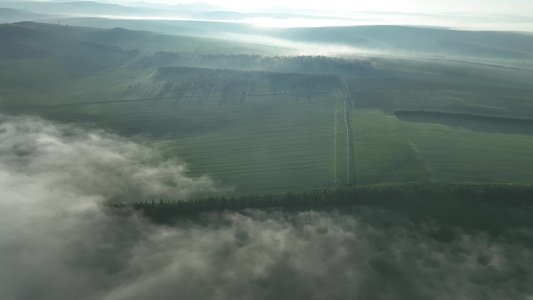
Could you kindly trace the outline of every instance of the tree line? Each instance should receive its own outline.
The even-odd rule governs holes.
[[[152,66],[170,66],[193,67],[217,69],[228,69],[250,71],[258,71],[311,74],[339,75],[344,76],[365,76],[374,73],[375,69],[370,61],[364,60],[329,57],[321,55],[317,56],[268,56],[241,54],[203,54],[196,51],[194,54],[190,53],[178,52],[160,51],[150,55],[145,55],[136,62],[141,68],[146,68]]]
[[[184,97],[198,97],[200,102],[207,101],[211,96],[216,95],[220,97],[220,103],[224,104],[233,100],[237,100],[242,103],[248,95],[255,95],[257,90],[268,91],[272,94],[277,95],[287,94],[296,100],[305,99],[310,102],[316,97],[323,94],[327,94],[342,87],[339,76],[329,75],[316,75],[297,73],[288,73],[257,71],[243,71],[223,69],[210,69],[190,67],[160,67],[154,76],[155,82],[163,82],[162,86],[157,93],[149,94],[158,98],[169,97],[179,102]]]
[[[507,123],[521,125],[533,125],[533,119],[518,118],[488,115],[484,115],[467,113],[450,112],[440,111],[416,110],[397,110],[393,112],[395,116],[400,117],[420,116],[429,117],[437,117],[450,118],[470,120],[480,121],[497,122]]]
[[[163,199],[130,203],[116,203],[106,205],[111,208],[131,208],[142,212],[144,216],[157,223],[171,223],[180,217],[186,217],[195,216],[203,212],[216,211],[237,211],[245,209],[281,209],[291,211],[314,209],[337,208],[350,205],[384,205],[388,207],[401,207],[407,204],[416,202],[416,205],[407,206],[411,211],[419,207],[432,207],[436,205],[467,204],[491,203],[521,205],[531,205],[533,200],[533,185],[521,184],[406,184],[402,185],[387,185],[363,186],[341,189],[336,189],[296,192],[288,192],[284,194],[229,196],[211,197],[199,199],[164,201]],[[452,209],[448,212],[453,219],[458,212]]]
[[[345,75],[368,75],[375,71],[371,63],[365,60],[339,58],[335,57],[329,57],[321,55],[317,56],[308,56],[304,55],[298,56],[271,56],[249,55],[241,54],[237,55],[231,54],[199,54],[200,58],[198,62],[199,66],[214,68],[227,68],[249,70],[257,70],[273,72],[301,73],[310,74]]]

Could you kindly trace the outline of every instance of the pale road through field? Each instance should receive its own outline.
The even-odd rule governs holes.
[[[344,120],[346,132],[346,171],[347,169],[346,185],[351,185],[355,184],[355,176],[351,175],[356,171],[352,169],[352,164],[353,138],[349,116],[350,110],[354,107],[351,95],[348,86],[344,77],[340,77],[344,86],[346,93],[346,97],[344,100]]]

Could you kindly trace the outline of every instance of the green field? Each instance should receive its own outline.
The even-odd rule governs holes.
[[[300,87],[302,80],[311,78],[314,87],[322,85],[320,77],[309,75],[251,72],[188,67],[167,70],[170,75],[161,75],[157,64],[145,65],[145,61],[153,60],[151,52],[130,58],[125,64],[84,74],[80,71],[72,76],[71,62],[56,56],[42,58],[4,59],[1,63],[5,80],[0,83],[6,87],[1,93],[4,109],[13,113],[34,114],[60,122],[81,124],[101,128],[129,136],[142,135],[141,139],[160,150],[165,158],[186,162],[191,176],[208,175],[226,186],[233,188],[236,194],[258,193],[263,194],[289,191],[332,188],[335,184],[335,104],[341,97],[337,87],[330,91],[317,90],[317,95],[305,93]],[[219,42],[221,54],[227,49],[222,42],[206,40],[198,43],[201,47],[184,47],[180,53],[183,64],[194,65],[190,58],[198,56],[197,52],[216,48],[211,44]],[[118,30],[103,31],[82,29],[85,35],[117,36]],[[281,81],[293,82],[292,86],[281,85],[273,91],[269,80],[281,76]],[[136,45],[129,39],[122,36],[118,44],[128,50]],[[87,59],[97,61],[100,49],[90,54],[92,44],[85,52]],[[165,39],[142,32],[140,40],[156,39],[162,44]],[[41,34],[43,29],[36,25],[22,24],[22,28],[36,27]],[[244,80],[254,87],[241,86]],[[166,46],[179,38],[171,37]],[[241,51],[246,52],[246,46],[242,45]],[[62,30],[74,30],[56,26]],[[173,86],[167,92],[165,86]]]
[[[0,35],[6,35],[12,44],[0,46],[0,106],[6,113],[38,115],[56,121],[100,128],[131,137],[135,136],[159,150],[165,158],[186,162],[190,176],[208,175],[224,185],[233,188],[235,194],[272,194],[358,185],[393,183],[443,183],[460,182],[479,183],[494,182],[529,183],[533,165],[533,133],[530,127],[519,125],[506,125],[491,121],[461,120],[450,118],[400,119],[393,114],[398,110],[419,110],[529,119],[533,112],[533,89],[530,85],[533,71],[453,61],[413,59],[371,58],[367,61],[309,56],[291,57],[269,56],[274,48],[248,44],[237,44],[218,40],[164,35],[115,29],[106,30],[24,23],[1,27]],[[354,105],[348,112],[350,131],[347,135],[345,120],[345,104],[350,95]],[[8,34],[14,29],[21,31],[14,36]]]
[[[429,171],[431,180],[437,182],[495,182],[530,183],[533,167],[533,139],[532,135],[492,133],[477,132],[458,127],[454,127],[437,124],[430,124],[401,122],[400,126],[404,133],[419,150],[422,158]]]
[[[377,59],[373,65],[381,71],[374,76],[354,78],[349,78],[348,82],[359,108],[367,108],[378,109],[386,113],[392,113],[396,110],[426,110],[445,111],[489,115],[530,118],[533,112],[533,89],[531,85],[533,78],[533,71],[526,69],[520,69],[453,61],[410,59],[389,59]]]
[[[428,170],[419,150],[405,133],[400,126],[401,122],[393,116],[389,116],[374,110],[357,110],[352,113],[351,120],[354,136],[355,160],[356,168],[357,172],[356,177],[356,182],[363,185],[367,184],[409,182],[427,182],[429,178]]]
[[[237,193],[275,193],[291,190],[302,190],[331,188],[334,183],[333,161],[334,155],[334,97],[324,97],[310,103],[294,101],[287,97],[261,97],[243,105],[238,104],[222,106],[215,104],[203,105],[202,109],[192,108],[184,108],[182,113],[196,116],[211,122],[210,114],[217,114],[221,116],[209,129],[187,137],[173,139],[165,142],[166,153],[177,153],[190,164],[191,173],[195,175],[208,174],[235,188]]]
[[[168,158],[182,160],[189,165],[190,175],[195,176],[209,175],[223,184],[233,188],[237,194],[248,193],[277,193],[292,190],[304,190],[330,188],[334,186],[335,112],[335,103],[341,96],[336,91],[313,98],[311,102],[303,99],[297,100],[287,94],[274,95],[260,88],[255,95],[248,95],[242,104],[239,97],[231,98],[227,103],[221,104],[221,95],[215,93],[202,100],[202,96],[188,93],[180,98],[140,98],[141,89],[147,86],[149,91],[161,84],[144,80],[139,89],[125,97],[110,96],[123,94],[116,88],[112,88],[114,80],[106,81],[104,74],[85,81],[94,80],[109,88],[103,90],[104,96],[95,94],[81,88],[71,87],[71,96],[80,93],[77,98],[86,101],[66,102],[60,100],[56,103],[24,106],[25,112],[34,112],[49,118],[66,122],[84,123],[128,135],[142,134]],[[128,82],[120,82],[123,86]]]
[[[354,132],[358,184],[367,184],[407,182],[503,182],[524,183],[531,182],[533,129],[531,125],[519,124],[521,119],[529,119],[533,112],[533,90],[530,84],[533,75],[531,71],[504,67],[453,61],[408,59],[389,59],[375,59],[375,68],[381,68],[379,75],[355,78],[348,78],[349,87],[356,100],[356,108],[352,113],[352,125]],[[399,119],[393,113],[398,110],[427,111],[451,113],[443,116],[410,117]],[[482,116],[493,116],[519,120],[511,124]],[[469,119],[463,116],[470,114],[475,117]],[[454,117],[453,113],[460,114],[462,118]]]
[[[530,183],[533,166],[533,137],[529,135],[478,132],[462,128],[439,124],[407,122],[374,110],[360,110],[354,114],[353,123],[357,153],[356,160],[359,184],[371,184],[387,182],[441,182],[445,183],[458,182],[472,183],[487,182]]]
[[[54,107],[47,111],[40,107],[42,113],[49,114],[67,121],[82,120],[125,134],[141,133],[148,136],[152,144],[162,150],[164,155],[168,158],[183,160],[189,165],[190,174],[194,176],[209,175],[227,185],[235,188],[236,193],[273,193],[291,190],[304,190],[324,188],[331,188],[334,184],[333,164],[335,136],[334,132],[335,106],[336,96],[325,96],[315,99],[310,103],[304,100],[296,101],[288,96],[261,95],[256,97],[249,96],[245,103],[234,102],[223,105],[214,100],[201,104],[187,101],[177,104],[163,99],[155,104],[151,100],[139,101],[115,102]]]

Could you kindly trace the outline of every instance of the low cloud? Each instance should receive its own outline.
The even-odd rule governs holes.
[[[43,184],[51,189],[46,193],[66,192],[102,200],[138,201],[155,196],[176,199],[181,199],[205,195],[222,191],[209,177],[191,178],[186,175],[186,165],[180,162],[165,160],[154,150],[103,131],[88,131],[74,126],[53,124],[37,118],[0,116],[0,163],[2,167],[2,176],[9,180],[15,180],[17,184],[24,184],[25,188],[17,189],[17,193],[26,191],[30,196],[34,194],[33,189],[43,189]],[[70,201],[77,201],[76,196]]]
[[[340,299],[533,299],[533,229],[528,225],[495,235],[429,220],[415,222],[404,214],[375,207],[351,207],[338,211],[305,212],[295,213],[253,210],[204,214],[200,220],[181,220],[173,227],[153,225],[133,211],[112,212],[97,205],[106,200],[175,195],[184,197],[221,190],[210,178],[188,178],[182,164],[161,160],[154,150],[109,134],[49,123],[39,119],[1,116],[0,128],[0,299],[9,299]],[[531,208],[521,208],[520,213],[533,215]]]

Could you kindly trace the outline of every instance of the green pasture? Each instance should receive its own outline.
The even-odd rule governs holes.
[[[44,95],[47,96],[50,91],[54,89],[59,89],[63,86],[68,85],[70,82],[66,73],[62,66],[52,59],[47,58],[42,59],[9,60],[0,58],[0,96],[9,101],[10,99],[13,103],[22,101],[26,104],[36,101]]]
[[[234,103],[220,106],[217,102],[208,103],[201,106],[181,107],[180,115],[198,119],[197,129],[193,134],[190,130],[185,131],[186,136],[169,139],[161,142],[167,156],[176,155],[189,164],[191,175],[197,176],[207,174],[227,185],[233,187],[237,194],[256,193],[277,193],[292,190],[307,190],[329,188],[334,185],[334,106],[335,98],[326,96],[316,99],[310,103],[306,101],[296,101],[286,96],[250,98],[244,104]]]
[[[176,139],[168,142],[166,149],[171,153],[175,153],[189,163],[192,175],[207,174],[227,185],[233,187],[237,194],[248,193],[277,193],[292,190],[308,190],[329,188],[333,187],[333,137],[332,122],[322,127],[307,121],[308,116],[314,118],[316,113],[304,113],[293,117],[278,115],[269,120],[261,120],[262,126],[257,128],[246,128],[229,132],[222,132],[198,135],[190,138]],[[300,122],[295,127],[289,118]],[[317,119],[324,119],[320,112]],[[288,129],[285,125],[293,126]]]
[[[316,98],[310,103],[304,100],[297,101],[286,95],[249,96],[244,103],[236,101],[221,105],[215,95],[212,100],[201,104],[190,100],[177,103],[165,99],[157,101],[151,100],[89,104],[41,109],[41,113],[53,115],[66,121],[89,122],[104,128],[124,134],[142,134],[149,138],[154,147],[160,149],[167,158],[180,160],[187,163],[190,176],[209,175],[223,184],[233,188],[237,194],[256,193],[262,194],[283,192],[291,190],[308,190],[330,188],[334,186],[335,110],[336,95],[326,95]]]
[[[420,150],[421,155],[429,169],[432,180],[440,182],[493,182],[516,183],[532,183],[533,167],[533,135],[492,133],[473,131],[458,127],[427,123],[421,123],[401,122],[402,131]]]
[[[309,102],[305,99],[295,100],[288,94],[272,95],[268,88],[259,86],[256,93],[247,95],[241,104],[240,97],[232,96],[227,103],[221,104],[220,94],[211,94],[207,100],[202,95],[189,93],[177,97],[156,97],[164,83],[153,79],[157,66],[142,67],[137,63],[142,56],[158,51],[178,51],[187,59],[193,59],[204,53],[261,53],[260,46],[239,44],[217,40],[183,37],[175,37],[145,32],[133,32],[120,29],[106,30],[26,23],[14,25],[28,33],[28,43],[37,48],[45,43],[59,52],[48,52],[43,56],[3,59],[0,63],[0,94],[2,107],[8,112],[39,115],[52,120],[101,128],[126,136],[141,135],[168,158],[186,162],[191,176],[209,175],[223,184],[234,188],[236,194],[255,193],[275,193],[293,190],[308,190],[334,187],[335,131],[335,103],[339,97],[338,91],[320,95]],[[100,63],[101,51],[108,51],[126,62],[114,67],[112,62],[107,62],[110,67],[98,69],[78,70],[79,58],[89,63]],[[141,53],[134,57],[127,50],[141,49]],[[114,50],[101,45],[117,45],[121,48]],[[79,42],[88,42],[96,44],[84,44]]]
[[[140,68],[139,60],[162,50],[181,54],[180,63],[192,66],[205,54],[265,54],[284,50],[255,44],[238,43],[219,39],[215,39],[168,35],[142,31],[131,31],[119,28],[105,29],[38,23],[18,23],[0,26],[0,36],[3,42],[0,46],[0,96],[4,105],[21,107],[25,105],[53,105],[71,103],[107,101],[119,96],[130,84],[150,82],[149,75],[156,71],[156,65]]]
[[[392,113],[396,110],[429,110],[514,117],[529,118],[533,115],[533,74],[531,70],[453,61],[436,60],[390,59],[374,59],[374,66],[378,71],[373,76],[348,78],[347,81],[354,97],[358,108],[377,109],[386,113]]]
[[[511,118],[531,118],[533,111],[533,89],[530,84],[533,75],[530,71],[495,66],[438,60],[376,59],[374,66],[380,71],[372,76],[347,79],[351,93],[355,99],[356,110],[352,112],[352,124],[354,132],[357,184],[368,184],[388,182],[531,182],[533,139],[528,129],[521,125],[500,124],[492,122],[438,118],[417,118],[418,122],[401,121],[393,115],[395,110],[423,110],[499,116]]]
[[[521,134],[507,134],[490,132],[474,131],[460,127],[426,122],[412,122],[402,121],[393,116],[374,110],[359,110],[354,113],[352,120],[356,153],[357,179],[358,184],[371,184],[389,182],[439,182],[448,183],[457,182],[474,183],[485,182],[530,183],[533,169],[533,136]]]
[[[343,103],[346,93],[337,89],[318,91],[314,97],[294,99],[287,88],[275,90],[267,83],[257,80],[257,90],[236,87],[223,98],[224,85],[253,79],[253,73],[240,73],[234,78],[218,78],[206,85],[202,78],[223,72],[196,68],[199,77],[157,78],[157,66],[139,63],[157,51],[185,52],[181,58],[191,60],[190,67],[201,53],[262,53],[259,46],[241,45],[223,41],[183,37],[175,37],[145,32],[131,32],[118,29],[111,30],[89,29],[52,25],[19,24],[27,38],[17,40],[18,46],[39,50],[27,57],[15,58],[0,55],[0,108],[7,113],[35,114],[56,121],[102,128],[127,136],[142,135],[147,143],[161,150],[165,157],[186,162],[191,176],[208,175],[225,185],[234,188],[236,194],[262,194],[344,187],[348,176],[346,138]],[[356,107],[350,111],[350,123],[353,135],[353,156],[356,185],[389,183],[476,182],[530,183],[533,166],[533,135],[527,129],[487,122],[426,119],[403,121],[394,116],[394,110],[422,110],[530,118],[533,112],[533,88],[527,84],[533,73],[523,70],[454,62],[411,60],[373,59],[377,71],[364,76],[345,78]],[[122,63],[115,65],[113,61],[84,70],[76,70],[79,65],[75,55],[81,40],[99,44],[85,44],[82,53],[87,63],[98,62],[100,53],[108,51]],[[192,68],[176,68],[174,72],[192,72]],[[165,84],[173,85],[173,90],[163,93]],[[294,74],[295,78],[312,75]],[[141,48],[140,53],[130,51]]]
[[[408,182],[426,182],[429,180],[427,167],[426,167],[421,153],[412,142],[409,137],[405,135],[400,126],[400,121],[393,116],[386,115],[376,110],[364,110],[358,109],[351,112],[351,123],[353,130],[354,140],[356,175],[356,183],[360,185],[381,183]]]
[[[81,78],[72,78],[62,65],[51,59],[40,59],[38,60],[23,60],[15,62],[11,61],[4,63],[0,72],[0,96],[6,100],[3,104],[9,107],[18,107],[25,111],[37,113],[41,107],[80,104],[116,100],[127,89],[128,85],[139,82],[148,87],[149,75],[154,70],[130,70],[124,67],[107,70]]]

